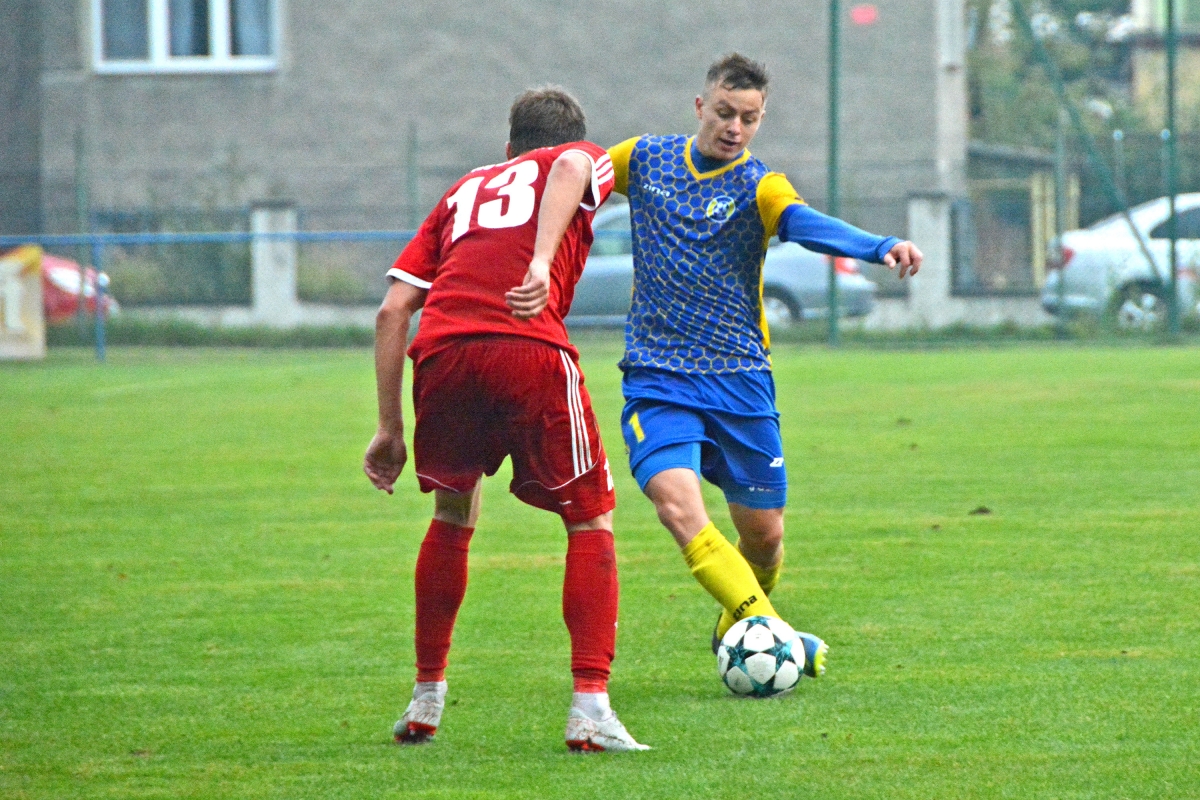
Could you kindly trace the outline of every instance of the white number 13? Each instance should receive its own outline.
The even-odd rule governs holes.
[[[539,175],[538,164],[534,161],[524,161],[510,167],[488,181],[484,188],[495,189],[497,194],[508,197],[508,209],[504,210],[504,200],[500,197],[484,202],[478,206],[477,221],[480,226],[492,229],[518,227],[531,219],[536,202],[536,195],[533,185]],[[455,241],[469,229],[480,185],[485,178],[477,177],[464,182],[457,192],[447,199],[447,207],[456,209],[450,240]]]

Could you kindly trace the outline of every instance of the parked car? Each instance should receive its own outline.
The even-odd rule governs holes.
[[[1169,281],[1168,197],[1161,197],[1130,209],[1130,217],[1146,243],[1155,263],[1149,263],[1123,215],[1119,214],[1104,219],[1085,229],[1068,231],[1050,248],[1051,268],[1042,295],[1042,306],[1051,313],[1059,313],[1060,297],[1066,313],[1088,312],[1108,316],[1117,326],[1127,328],[1152,328],[1166,318]],[[1200,270],[1200,193],[1176,195],[1178,301],[1182,312],[1197,311],[1197,274]]]
[[[606,325],[623,324],[631,306],[633,274],[630,212],[627,203],[601,208],[593,222],[596,237],[580,281],[576,288],[568,323],[578,325]],[[776,243],[769,247],[765,258],[763,276],[763,301],[769,327],[779,328],[797,324],[805,319],[828,316],[829,257],[809,251],[793,243]],[[839,258],[835,260],[839,293],[839,311],[848,316],[859,316],[870,313],[878,285],[862,275],[854,259]]]
[[[39,270],[41,278],[43,314],[46,322],[53,324],[71,319],[78,313],[81,288],[83,292],[85,313],[94,314],[96,307],[96,288],[97,272],[91,268],[82,269],[76,262],[44,252],[38,246],[24,245],[0,254],[0,258],[16,263],[19,270]],[[119,311],[119,304],[111,295],[105,294],[103,308],[107,315]],[[4,289],[4,271],[0,269],[0,290]],[[103,282],[108,280],[107,275],[101,273]]]

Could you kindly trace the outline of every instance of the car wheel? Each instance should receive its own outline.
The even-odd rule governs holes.
[[[1139,330],[1146,331],[1158,329],[1164,324],[1168,314],[1168,305],[1163,288],[1155,284],[1141,283],[1133,283],[1122,287],[1114,296],[1110,306],[1110,315],[1116,328],[1131,331]]]
[[[770,288],[763,291],[763,308],[768,326],[777,329],[788,328],[799,324],[803,320],[799,304],[777,289]]]

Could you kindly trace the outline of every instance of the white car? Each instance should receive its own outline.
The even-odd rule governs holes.
[[[1130,209],[1130,217],[1146,244],[1154,263],[1149,263],[1123,214],[1117,214],[1102,220],[1085,229],[1063,232],[1060,248],[1051,244],[1051,270],[1042,293],[1042,305],[1051,313],[1057,313],[1061,304],[1067,313],[1086,312],[1110,316],[1120,328],[1153,328],[1166,318],[1170,279],[1168,225],[1168,198],[1161,197]],[[1197,275],[1200,271],[1200,193],[1176,195],[1178,303],[1182,314],[1197,313]]]

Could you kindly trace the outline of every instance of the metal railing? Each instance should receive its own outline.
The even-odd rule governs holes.
[[[97,360],[105,360],[105,325],[104,296],[107,290],[107,276],[103,274],[104,250],[109,247],[149,245],[246,244],[285,241],[304,243],[403,241],[413,238],[414,231],[378,231],[325,231],[217,232],[117,233],[30,235],[0,235],[0,250],[25,245],[35,245],[45,248],[86,247],[91,253],[91,266],[96,272],[95,336]],[[84,281],[81,273],[79,304],[82,311],[84,303]]]

